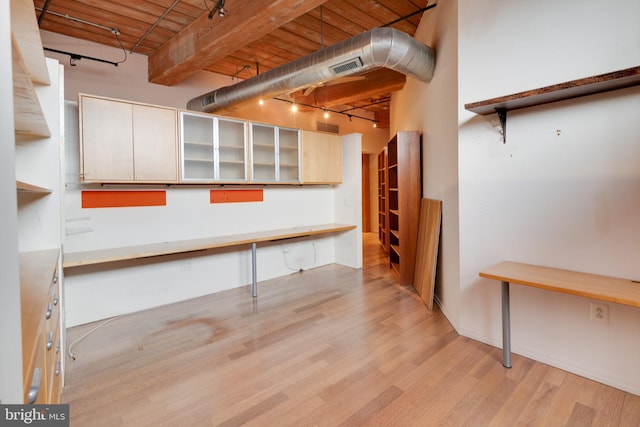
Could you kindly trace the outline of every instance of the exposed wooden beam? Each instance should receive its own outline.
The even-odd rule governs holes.
[[[393,92],[402,89],[406,81],[406,75],[388,69],[379,69],[366,74],[366,79],[345,83],[318,87],[307,96],[303,96],[303,91],[295,92],[292,96],[296,102],[303,104],[316,105],[324,107],[329,107],[346,104],[369,97],[373,97],[378,96],[382,93]]]
[[[149,56],[148,65],[150,82],[167,85],[172,85],[181,81],[198,70],[203,69],[228,55],[278,28],[284,24],[325,3],[328,0],[236,0],[226,8],[228,10],[225,17],[214,16],[212,20],[208,20],[208,13],[204,13],[183,30]]]

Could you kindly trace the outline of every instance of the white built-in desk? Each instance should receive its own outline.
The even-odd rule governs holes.
[[[510,317],[509,284],[517,284],[569,294],[631,306],[640,307],[640,282],[626,279],[559,269],[508,261],[504,261],[478,273],[481,277],[502,281],[502,322],[503,344],[503,366],[511,368],[510,341]]]
[[[64,253],[63,262],[63,268],[67,269],[77,267],[122,261],[127,260],[201,251],[212,249],[239,246],[250,245],[252,252],[252,296],[257,296],[256,248],[258,243],[267,242],[318,235],[343,232],[355,229],[356,225],[340,224],[327,224],[279,229],[255,232],[176,241],[95,250],[79,252]]]

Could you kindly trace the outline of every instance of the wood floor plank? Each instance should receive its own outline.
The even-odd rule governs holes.
[[[492,426],[522,425],[541,426],[589,425],[640,426],[640,398],[514,354],[512,369],[501,367],[501,350],[458,335],[438,308],[430,312],[412,287],[399,285],[374,234],[365,233],[364,266],[361,270],[331,265],[260,283],[260,297],[251,298],[248,286],[117,318],[100,327],[72,347],[76,360],[68,359],[63,401],[70,404],[71,425],[84,427],[161,426],[387,426],[414,427],[449,425]],[[68,329],[69,343],[94,328],[95,324]]]

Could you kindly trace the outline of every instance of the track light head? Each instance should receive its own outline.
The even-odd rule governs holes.
[[[223,0],[218,0],[214,7],[211,10],[208,15],[208,19],[212,19],[213,17],[216,13],[217,12],[220,17],[224,17],[225,16],[227,12],[224,8],[225,1]]]

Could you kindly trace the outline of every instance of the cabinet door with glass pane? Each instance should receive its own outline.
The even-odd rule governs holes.
[[[282,128],[275,126],[255,123],[251,123],[252,172],[252,182],[266,183],[271,182],[299,182],[299,130]]]
[[[181,136],[182,182],[196,181],[209,182],[214,180],[214,117],[181,112]]]
[[[202,114],[181,112],[182,177],[181,182],[247,182],[246,163],[246,122]]]
[[[279,170],[279,181],[284,182],[299,182],[299,131],[295,129],[278,128],[278,148]]]
[[[229,182],[243,182],[247,181],[246,152],[246,122],[238,120],[216,118],[217,128],[215,134],[216,138],[215,143],[215,154],[216,162],[218,166],[215,177],[216,181]]]

